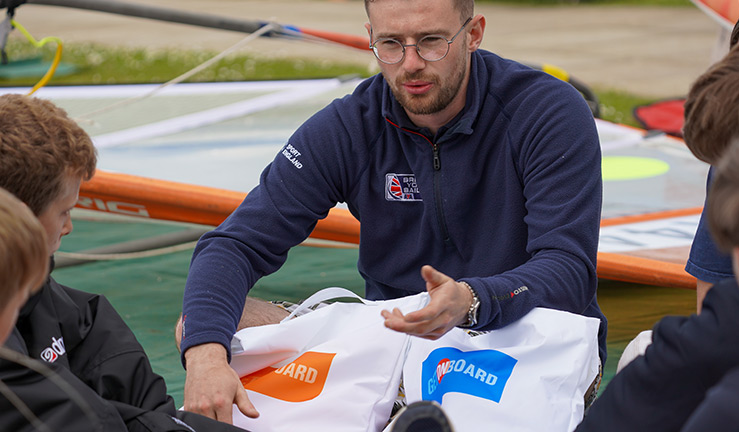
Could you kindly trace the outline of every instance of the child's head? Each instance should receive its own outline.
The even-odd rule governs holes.
[[[732,252],[734,260],[734,274],[739,276],[739,140],[733,140],[717,164],[707,202],[707,215],[712,236],[719,247],[728,252]]]
[[[65,111],[46,100],[20,95],[5,94],[0,97],[0,187],[7,189],[27,205],[39,219],[47,233],[48,253],[52,254],[59,246],[61,237],[71,232],[71,220],[68,212],[76,203],[81,181],[90,179],[94,174],[96,163],[96,151],[88,134],[66,115]]]
[[[694,82],[685,101],[685,120],[683,128],[683,135],[686,145],[697,158],[712,165],[718,162],[721,155],[732,139],[739,137],[739,45],[734,45],[730,52],[722,59],[711,67]]]
[[[7,191],[0,189],[0,344],[4,343],[17,318],[18,311],[30,294],[34,292],[40,287],[47,276],[49,263],[46,234],[40,223],[27,206]]]

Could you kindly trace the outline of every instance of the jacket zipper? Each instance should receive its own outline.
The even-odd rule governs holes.
[[[436,205],[437,216],[443,236],[443,239],[446,244],[450,244],[450,238],[449,234],[443,209],[443,205],[441,189],[441,162],[439,145],[427,139],[432,146],[433,154],[433,170],[434,168],[433,182]]]
[[[424,139],[431,145],[433,154],[432,162],[434,171],[433,178],[433,182],[434,196],[436,204],[435,207],[441,231],[443,236],[443,240],[446,244],[450,244],[451,240],[449,234],[443,209],[441,189],[441,162],[439,145],[433,142],[423,134],[403,128],[393,122],[387,118],[385,118],[386,121],[397,128],[406,132],[420,136]]]
[[[439,150],[438,144],[434,143],[432,143],[433,155],[433,165],[434,171],[440,171],[441,167],[441,163],[440,159]]]

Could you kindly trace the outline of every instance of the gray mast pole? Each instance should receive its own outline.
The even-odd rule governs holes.
[[[44,5],[66,7],[111,13],[115,14],[177,23],[244,33],[253,33],[267,23],[251,20],[242,20],[208,14],[191,12],[139,4],[116,0],[27,0],[28,4]]]

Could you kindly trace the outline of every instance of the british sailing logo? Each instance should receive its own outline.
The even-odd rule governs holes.
[[[385,180],[385,198],[389,201],[422,201],[421,193],[416,182],[415,175],[411,174],[403,174],[387,173]]]
[[[278,368],[268,367],[240,378],[244,388],[270,397],[288,402],[303,402],[311,400],[320,395],[323,390],[335,353],[306,352],[291,362]]]
[[[485,350],[466,352],[450,347],[435,349],[422,364],[422,399],[427,400],[434,400],[441,403],[444,394],[452,392],[468,394],[499,403],[507,382],[511,375],[517,360],[507,354],[493,350]]]
[[[64,344],[63,337],[57,338],[52,337],[52,342],[50,346],[46,348],[40,353],[39,357],[43,360],[49,363],[54,363],[58,358],[66,353],[66,350]]]

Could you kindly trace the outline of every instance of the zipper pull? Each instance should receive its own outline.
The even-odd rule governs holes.
[[[441,167],[441,163],[439,154],[439,150],[438,145],[434,145],[433,148],[433,167],[435,171],[439,171]]]

